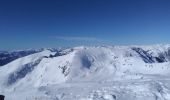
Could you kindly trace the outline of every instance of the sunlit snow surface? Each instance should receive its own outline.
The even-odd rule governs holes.
[[[108,46],[86,47],[77,47],[58,51],[48,49],[41,52],[36,53],[23,57],[17,59],[7,64],[0,67],[0,94],[6,95],[5,100],[170,100],[170,45],[155,45],[153,46]]]

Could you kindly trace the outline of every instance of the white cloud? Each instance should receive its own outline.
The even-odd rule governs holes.
[[[106,42],[106,40],[101,39],[93,37],[82,37],[74,36],[76,37],[70,36],[72,37],[66,36],[55,36],[51,37],[51,38],[63,40],[72,41],[79,41],[92,42]]]

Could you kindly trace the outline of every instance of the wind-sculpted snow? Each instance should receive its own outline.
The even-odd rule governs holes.
[[[0,67],[0,94],[4,94],[7,96],[6,100],[20,100],[21,97],[24,100],[170,100],[170,77],[169,79],[170,71],[170,45],[156,45],[154,46],[107,46],[85,47],[77,47],[58,50],[59,49],[48,49],[43,51],[19,58],[5,65]]]
[[[91,62],[87,56],[84,56],[80,59],[82,59],[82,62],[83,66],[89,69],[90,69],[91,65],[92,62]]]

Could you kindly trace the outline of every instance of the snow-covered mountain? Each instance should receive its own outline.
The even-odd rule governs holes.
[[[63,49],[45,49],[37,51],[36,50],[30,53],[25,53],[21,56],[13,57],[16,58],[12,60],[8,60],[4,64],[4,57],[8,58],[0,52],[0,61],[1,65],[0,70],[0,94],[6,94],[8,100],[16,100],[20,100],[17,98],[22,98],[22,100],[42,100],[42,98],[46,100],[170,100],[170,91],[168,87],[170,71],[170,45],[155,45],[151,46],[104,46],[84,47],[86,46]],[[14,54],[6,54],[10,57]],[[126,98],[127,95],[130,98]],[[83,89],[85,91],[80,91]],[[134,86],[136,89],[135,91]]]
[[[12,62],[12,61],[25,56],[36,53],[43,51],[43,49],[39,49],[35,50],[33,49],[29,49],[31,50],[25,50],[11,51],[0,51],[0,66],[2,66],[11,62]]]

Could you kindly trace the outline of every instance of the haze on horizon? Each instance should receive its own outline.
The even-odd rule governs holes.
[[[133,44],[138,45],[159,44],[170,43],[170,5],[170,0],[40,0],[1,0],[0,3],[0,50],[26,49],[29,48],[53,47],[66,46],[93,45],[129,45]]]

